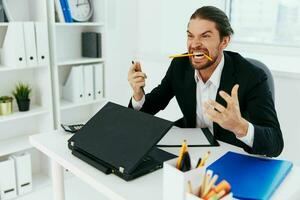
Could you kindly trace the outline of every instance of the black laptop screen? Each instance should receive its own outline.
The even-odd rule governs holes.
[[[136,167],[139,162],[151,149],[165,134],[172,126],[172,122],[138,111],[109,102],[98,112],[94,115],[82,129],[70,139],[75,142],[76,147],[80,148],[98,158],[113,166],[118,170],[120,166],[124,168],[125,172],[130,174]]]

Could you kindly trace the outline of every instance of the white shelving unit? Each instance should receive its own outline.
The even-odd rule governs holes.
[[[54,92],[54,100],[55,126],[58,130],[61,124],[84,123],[94,115],[99,110],[105,99],[87,100],[83,102],[72,102],[65,99],[62,90],[62,88],[66,81],[71,70],[72,66],[85,65],[101,63],[105,64],[105,23],[105,16],[106,0],[96,0],[92,1],[94,10],[93,16],[89,22],[84,22],[62,23],[55,20],[55,0],[49,0],[48,8],[50,29],[50,39],[52,70],[52,76]],[[81,38],[81,34],[84,32],[97,32],[101,33],[102,45],[102,58],[92,58],[82,57]]]
[[[29,135],[40,134],[58,129],[62,123],[85,123],[99,110],[105,101],[104,98],[91,100],[78,103],[71,102],[63,99],[62,91],[62,87],[70,71],[72,66],[103,63],[105,68],[105,54],[106,20],[105,16],[106,4],[106,0],[94,0],[94,13],[92,18],[89,22],[79,23],[63,23],[55,21],[55,0],[21,0],[26,5],[22,11],[26,16],[24,21],[42,22],[47,24],[49,41],[44,41],[49,43],[49,55],[50,60],[49,64],[44,65],[19,67],[17,66],[5,66],[0,62],[0,96],[8,95],[12,97],[12,92],[17,83],[22,82],[28,83],[32,87],[30,110],[25,112],[19,112],[17,106],[15,99],[13,103],[13,113],[5,116],[0,116],[0,158],[5,158],[13,154],[23,152],[30,152],[32,160],[33,191],[50,184],[49,172],[50,164],[46,157],[31,146],[28,140]],[[81,32],[97,32],[101,33],[102,43],[102,58],[90,58],[82,57],[81,52]],[[0,23],[0,48],[2,49],[10,22]],[[103,68],[103,88],[104,86],[104,74],[105,70]],[[17,5],[21,1],[13,0]],[[24,19],[17,19],[21,23]]]
[[[48,162],[46,157],[31,146],[28,139],[29,136],[35,134],[40,134],[54,130],[53,108],[51,74],[51,67],[50,63],[45,65],[27,66],[22,67],[12,66],[4,66],[0,60],[0,96],[12,96],[12,92],[17,84],[20,82],[28,83],[32,89],[32,92],[30,96],[30,110],[25,112],[19,112],[17,105],[16,100],[13,101],[13,113],[9,115],[0,116],[0,158],[5,158],[13,154],[23,152],[28,152],[31,154],[33,181],[33,188],[37,188],[47,182],[49,182],[48,174]],[[24,0],[15,2],[19,6],[23,6],[19,4],[30,5],[24,7],[23,12],[30,16],[25,20],[15,20],[19,22],[25,22],[29,21],[45,23],[48,26],[47,0]],[[0,48],[3,49],[3,43],[8,35],[7,31],[12,22],[4,23],[0,23]],[[49,57],[51,55],[45,55]]]

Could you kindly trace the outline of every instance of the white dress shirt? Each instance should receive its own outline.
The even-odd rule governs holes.
[[[220,62],[211,76],[206,82],[206,83],[203,82],[201,76],[199,75],[197,70],[195,70],[195,76],[194,76],[196,83],[196,127],[201,128],[203,128],[208,127],[211,132],[213,133],[213,122],[206,117],[203,112],[203,103],[210,99],[215,100],[220,83],[221,76],[224,65],[224,55],[222,55],[222,58]],[[248,122],[248,128],[247,135],[243,137],[238,137],[236,138],[240,140],[246,144],[251,147],[253,146],[254,134],[254,128],[252,124]],[[136,101],[133,97],[132,100],[132,105],[135,110],[140,110],[143,105],[145,101],[145,94],[140,101]]]

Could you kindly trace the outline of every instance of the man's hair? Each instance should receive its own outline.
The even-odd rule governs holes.
[[[215,22],[217,30],[219,31],[220,38],[223,39],[223,37],[227,36],[231,36],[234,32],[231,26],[228,18],[224,12],[218,8],[217,8],[213,6],[204,6],[198,9],[191,15],[190,20],[198,18],[208,20],[214,22]]]

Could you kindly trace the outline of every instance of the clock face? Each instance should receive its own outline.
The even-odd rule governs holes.
[[[84,21],[88,21],[91,17],[93,13],[93,8],[91,2],[91,0],[68,0],[72,18],[73,18],[73,20],[82,22]]]

